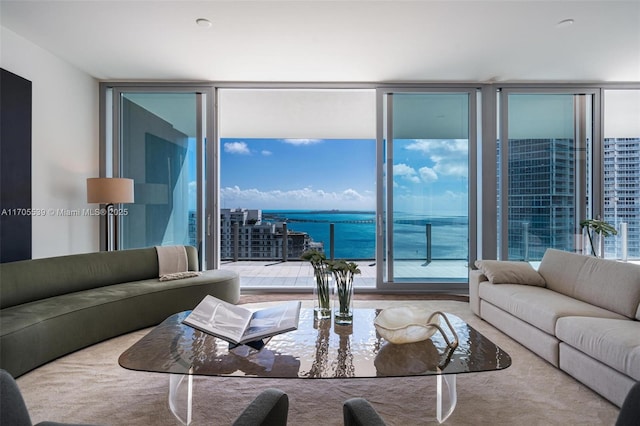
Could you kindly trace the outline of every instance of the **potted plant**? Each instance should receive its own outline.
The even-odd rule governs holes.
[[[598,219],[588,219],[580,222],[581,230],[587,227],[586,233],[589,240],[593,256],[597,256],[597,252],[594,245],[593,238],[591,234],[598,234],[600,237],[601,244],[603,244],[604,238],[611,235],[617,235],[617,230],[610,224],[602,220]],[[604,257],[604,252],[602,252],[600,256]]]
[[[326,319],[331,317],[331,291],[330,280],[331,274],[325,254],[317,250],[308,250],[302,254],[301,259],[311,262],[314,272],[315,285],[314,290],[314,314],[317,319]]]
[[[343,260],[329,262],[329,269],[333,274],[336,282],[337,302],[334,314],[336,324],[343,325],[353,324],[353,281],[354,275],[362,273],[356,263]]]

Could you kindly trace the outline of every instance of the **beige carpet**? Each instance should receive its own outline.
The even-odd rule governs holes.
[[[565,374],[550,365],[472,314],[466,302],[445,300],[410,300],[411,303],[456,314],[508,352],[513,360],[512,366],[502,371],[458,375],[458,406],[446,424],[454,425],[613,425],[618,412],[617,408]],[[178,425],[167,407],[168,376],[164,374],[127,371],[116,364],[119,355],[148,331],[142,330],[98,344],[60,359],[20,377],[18,381],[34,421],[46,420],[95,423],[109,425]],[[370,400],[389,425],[412,425],[435,424],[435,377],[338,380],[269,379],[196,377],[194,381],[194,425],[228,425],[249,401],[263,388],[276,387],[288,392],[290,399],[289,425],[342,425],[342,402],[350,397],[363,396]],[[408,304],[400,300],[382,301],[358,300],[355,306],[380,308]],[[258,300],[250,297],[242,301]]]

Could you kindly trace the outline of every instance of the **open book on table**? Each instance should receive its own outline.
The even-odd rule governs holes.
[[[297,329],[301,305],[301,301],[293,301],[255,311],[229,303],[209,295],[207,295],[182,322],[185,324],[228,341],[234,344],[244,344]]]

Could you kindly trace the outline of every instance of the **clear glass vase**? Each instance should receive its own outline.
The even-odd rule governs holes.
[[[334,320],[336,325],[351,325],[353,322],[353,296],[354,292],[352,279],[348,279],[341,282],[339,281],[336,282],[336,288],[334,300]]]
[[[314,287],[314,317],[319,320],[330,319],[331,317],[331,302],[333,291],[331,280],[331,275],[322,270],[316,271],[315,276],[316,285]]]

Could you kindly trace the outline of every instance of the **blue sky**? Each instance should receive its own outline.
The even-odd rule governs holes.
[[[375,210],[375,140],[300,139],[235,139],[228,138],[221,141],[221,204],[222,208],[301,209]],[[394,210],[415,213],[422,215],[467,215],[468,195],[468,142],[464,140],[396,140],[394,147]]]
[[[394,210],[413,214],[435,216],[468,216],[468,141],[452,139],[407,139],[409,140],[394,140],[393,166],[394,182]]]
[[[305,139],[221,139],[221,207],[226,208],[239,207],[269,209],[312,209],[375,210],[375,140]]]

